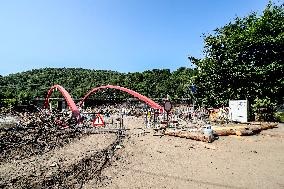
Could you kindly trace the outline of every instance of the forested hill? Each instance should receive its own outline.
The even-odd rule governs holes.
[[[90,90],[95,87],[105,85],[117,85],[125,87],[152,98],[163,98],[169,95],[173,98],[180,98],[184,97],[186,98],[190,96],[189,86],[191,85],[191,81],[196,72],[196,70],[188,68],[182,67],[172,72],[168,69],[155,69],[142,72],[128,73],[121,73],[113,71],[84,69],[78,68],[52,68],[36,69],[29,71],[7,75],[9,76],[0,77],[0,99],[15,99],[19,102],[27,102],[32,99],[38,97],[42,98],[46,96],[47,92],[51,86],[58,84],[62,86],[70,93],[73,98],[81,98]],[[98,93],[98,95],[107,95],[115,97],[124,97],[128,95],[118,91],[113,93],[114,90],[109,89],[102,93]],[[61,94],[54,94],[54,96],[58,96]]]

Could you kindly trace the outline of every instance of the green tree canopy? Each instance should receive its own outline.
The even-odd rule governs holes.
[[[125,87],[152,98],[165,98],[167,94],[173,97],[181,98],[186,96],[188,89],[185,87],[191,83],[191,78],[196,72],[192,69],[183,67],[172,72],[168,69],[155,69],[142,72],[126,73],[121,73],[113,71],[84,69],[78,68],[47,68],[39,69],[13,74],[0,78],[0,82],[1,86],[0,91],[0,99],[16,99],[18,103],[30,103],[28,101],[37,97],[42,98],[46,96],[47,92],[53,85],[58,84],[64,87],[74,99],[80,99],[89,91],[93,88],[104,85],[116,85]],[[91,98],[122,98],[131,97],[127,93],[112,89],[107,89],[95,93]],[[58,92],[54,92],[51,97],[62,97],[62,95]]]
[[[198,72],[195,82],[198,89],[197,94],[199,101],[208,106],[228,105],[229,99],[248,99],[251,104],[254,104],[257,100],[268,99],[271,104],[283,104],[284,84],[284,12],[283,5],[274,5],[270,2],[261,15],[253,13],[243,18],[238,17],[233,21],[222,27],[216,29],[214,34],[204,35],[204,40],[205,44],[204,49],[204,58],[200,59],[188,57],[197,66]]]

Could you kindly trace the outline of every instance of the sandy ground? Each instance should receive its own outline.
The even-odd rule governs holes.
[[[177,137],[167,136],[153,136],[153,131],[148,129],[146,133],[140,128],[144,128],[143,120],[138,118],[127,118],[125,121],[126,127],[130,129],[128,138],[123,143],[123,148],[117,151],[112,164],[108,168],[104,169],[103,174],[106,178],[101,184],[100,188],[275,188],[284,188],[284,125],[282,124],[277,128],[271,130],[263,131],[258,136],[250,136],[240,137],[234,136],[222,137],[210,144]],[[96,188],[91,181],[84,185],[85,188]]]

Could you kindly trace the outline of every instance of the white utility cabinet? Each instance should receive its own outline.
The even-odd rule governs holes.
[[[231,120],[234,121],[244,123],[244,122],[248,122],[248,100],[229,100],[230,116]]]

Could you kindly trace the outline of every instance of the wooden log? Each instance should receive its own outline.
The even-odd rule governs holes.
[[[260,124],[260,127],[263,129],[261,130],[271,129],[275,127],[277,127],[277,125],[279,124],[275,123],[264,122]]]
[[[252,125],[248,128],[255,133],[257,133],[261,131],[262,129],[260,125]]]
[[[166,135],[179,137],[184,138],[200,141],[207,142],[212,142],[214,138],[211,136],[204,135],[202,132],[197,132],[183,131],[173,130],[167,129],[164,134]]]
[[[241,130],[237,130],[236,133],[237,136],[247,136],[252,135],[255,133],[251,130],[247,130],[243,129]]]
[[[166,129],[164,133],[165,135],[174,136],[175,136],[177,131],[175,130],[170,129]]]
[[[269,126],[270,129],[274,128],[278,126],[278,123],[270,123]]]
[[[186,138],[187,134],[187,131],[182,131],[181,130],[180,135],[179,137],[184,138]]]
[[[186,136],[186,138],[195,140],[199,141],[208,142],[212,142],[212,138],[203,134],[199,132],[188,132]]]
[[[175,134],[176,137],[179,137],[180,136],[180,132],[182,131],[176,131]]]
[[[237,135],[240,136],[256,134],[260,132],[262,130],[271,129],[275,127],[277,127],[277,123],[269,123],[265,122],[263,123],[250,125],[242,124],[236,124],[233,126],[221,127],[217,127],[213,128],[215,134],[219,136]]]
[[[231,128],[228,129],[224,127],[225,128],[216,130],[214,128],[214,134],[219,135],[217,136],[222,136],[235,135],[236,134],[236,130]]]

